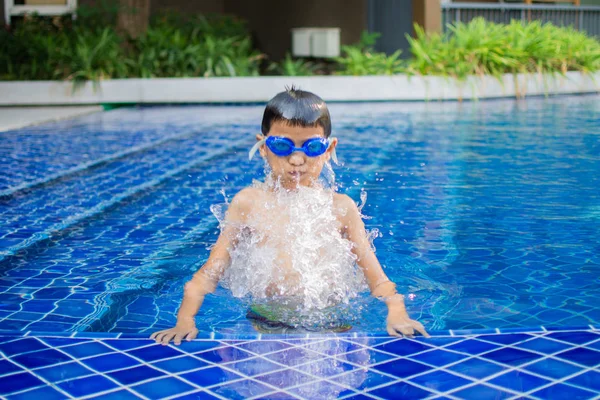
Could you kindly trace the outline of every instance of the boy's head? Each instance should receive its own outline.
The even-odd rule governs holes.
[[[281,122],[294,127],[321,127],[323,131],[323,136],[327,138],[331,135],[331,121],[329,111],[324,101],[318,96],[310,92],[299,90],[292,86],[285,91],[280,93],[275,96],[267,103],[263,116],[261,128],[263,136],[268,136],[273,124],[277,122]]]
[[[262,123],[262,135],[257,135],[257,139],[261,144],[259,149],[262,157],[266,159],[271,168],[273,176],[286,188],[293,188],[299,185],[310,186],[318,179],[325,162],[331,158],[337,143],[337,139],[329,137],[331,133],[331,121],[328,109],[324,101],[318,96],[310,92],[299,90],[293,87],[278,94],[269,101],[264,112]]]

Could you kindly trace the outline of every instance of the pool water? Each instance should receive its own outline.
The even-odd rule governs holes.
[[[339,139],[338,156],[343,165],[334,168],[339,189],[357,201],[366,193],[364,212],[368,229],[377,229],[376,254],[390,277],[407,296],[407,311],[431,330],[600,325],[600,195],[600,95],[462,103],[368,103],[331,105],[334,133]],[[183,285],[205,261],[218,233],[217,221],[208,207],[231,198],[237,191],[264,175],[260,160],[247,161],[247,153],[260,127],[263,106],[189,106],[125,108],[60,122],[0,134],[0,331],[64,332],[76,331],[148,333],[174,325]],[[196,320],[200,331],[226,333],[254,332],[246,318],[247,300],[234,298],[221,287],[208,298]],[[365,294],[355,302],[354,332],[383,332],[386,307]]]

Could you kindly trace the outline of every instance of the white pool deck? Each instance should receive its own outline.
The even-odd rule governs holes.
[[[104,109],[100,106],[56,106],[52,107],[0,107],[0,132],[18,129],[23,127],[45,123],[59,120],[72,118],[83,115],[98,112]]]

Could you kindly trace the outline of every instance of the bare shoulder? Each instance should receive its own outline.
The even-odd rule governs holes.
[[[338,219],[346,221],[351,220],[358,218],[360,219],[360,214],[358,210],[357,206],[353,199],[348,196],[344,194],[334,193],[333,201],[334,209],[334,213],[337,215]]]
[[[255,204],[263,200],[265,195],[265,192],[259,188],[253,187],[247,187],[238,192],[234,197],[231,202],[229,209],[232,210],[237,210],[243,212],[247,211],[251,211]]]

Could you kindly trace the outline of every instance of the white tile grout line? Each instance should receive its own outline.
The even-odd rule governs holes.
[[[311,339],[310,342],[304,342],[297,344],[292,344],[291,348],[280,349],[272,352],[260,354],[241,348],[244,351],[257,356],[249,358],[262,358],[269,362],[283,366],[282,369],[259,374],[254,376],[267,375],[273,373],[279,372],[287,369],[313,377],[317,381],[325,381],[343,387],[352,391],[352,392],[356,392],[356,388],[350,388],[340,383],[329,380],[331,378],[351,373],[353,372],[351,371],[331,376],[326,378],[318,377],[295,368],[296,367],[316,362],[316,360],[312,360],[292,366],[286,365],[262,356],[286,351],[295,348],[303,348],[313,344],[333,340],[330,338],[320,338],[320,339],[308,337],[302,340]],[[181,356],[173,357],[178,358],[187,355],[200,360],[210,365],[201,368],[180,372],[183,373],[187,373],[208,368],[212,366],[217,366],[221,367],[225,366],[225,370],[233,372],[252,381],[256,381],[268,387],[273,387],[273,386],[261,381],[256,380],[249,377],[237,370],[228,368],[227,364],[245,361],[243,360],[235,360],[222,365],[223,364],[214,363],[204,359],[196,357],[192,354],[179,351],[181,352]],[[394,357],[396,359],[391,359],[380,363],[372,364],[376,365],[393,361],[400,359],[407,358],[439,349],[459,343],[463,341],[475,338],[479,340],[479,336],[465,336],[463,340],[446,344],[442,346],[434,346],[430,349],[412,354],[408,357],[399,356],[395,354],[386,352],[372,347],[365,347],[359,344],[362,348],[370,350],[376,350],[382,353],[388,354]],[[566,349],[560,350],[554,353],[546,354],[539,353],[535,351],[519,349],[525,351],[529,351],[538,355],[542,356],[542,358],[534,360],[528,363],[525,363],[521,366],[538,362],[546,358],[550,358],[549,355],[557,354],[563,351],[568,351],[577,348],[584,347],[589,344],[595,343],[599,340],[579,345],[573,345],[573,344],[552,338],[545,337],[546,340],[551,340],[569,345],[570,349]],[[419,385],[407,379],[402,379],[398,380],[398,377],[384,373],[371,367],[366,367],[363,365],[358,365],[346,360],[341,360],[342,361],[362,369],[369,368],[374,370],[378,373],[389,376],[396,381],[393,381],[377,387],[372,387],[368,390],[374,390],[380,387],[388,386],[401,381],[407,381],[416,386],[420,386]],[[471,358],[478,358],[478,356],[474,356],[466,353],[446,349],[444,350],[468,356],[466,358],[453,363],[448,364],[442,367],[431,366],[431,370],[411,376],[412,378],[429,373],[433,370],[443,370],[450,366],[463,362]],[[562,382],[573,377],[587,372],[590,368],[587,368],[582,371],[562,378],[559,380],[553,380],[550,385],[540,386],[527,393],[543,389],[545,387],[549,386],[558,382]],[[493,345],[498,347],[498,348],[479,354],[479,356],[485,354],[505,348],[516,348],[511,345],[505,345],[491,342]],[[218,342],[224,345],[228,345],[235,348],[244,343],[251,343],[255,341],[243,341],[236,343],[227,344],[225,340]],[[309,349],[305,349],[303,350],[321,354],[326,358],[335,359],[339,359],[335,353],[334,356]],[[521,341],[513,343],[512,345],[534,340],[539,337],[543,337],[546,335],[530,335],[531,337]],[[475,384],[484,382],[504,373],[509,371],[501,371],[500,373],[480,379]],[[81,342],[60,347],[70,347],[91,342],[86,338],[80,338]],[[234,380],[223,383],[208,386],[209,388],[214,387],[221,386],[239,381],[240,379]],[[129,349],[126,349],[129,351],[152,346],[155,343],[150,343],[147,345],[141,346]],[[158,378],[136,382],[136,385],[140,384],[147,383],[153,380],[157,380],[164,377],[160,377]],[[467,385],[459,388],[451,389],[455,392],[472,386],[474,385]],[[99,356],[117,353],[124,353],[121,351],[113,348],[115,352],[104,353]],[[351,342],[342,338],[337,338],[335,339],[356,345],[358,343]],[[125,370],[139,366],[140,365],[114,370],[110,372]],[[582,367],[580,365],[561,359],[561,361],[574,365],[580,368]],[[494,361],[485,359],[485,361],[500,365],[505,367],[505,365]],[[472,377],[466,376],[452,371],[452,373],[472,380]],[[547,379],[548,377],[528,371],[526,372]],[[402,339],[391,339],[390,341],[378,344],[377,346],[380,346],[386,343],[393,341],[401,340]],[[223,346],[217,346],[205,351],[213,351]],[[305,385],[308,383],[303,383],[301,384],[286,388],[287,389]],[[83,359],[93,358],[100,355],[96,354],[91,356],[82,358]],[[119,384],[120,388],[110,390],[113,391],[120,390],[125,387]],[[519,370],[519,367],[512,367],[508,370]],[[414,362],[419,362],[425,365],[429,365],[426,363],[411,359]],[[498,388],[507,392],[507,388],[502,387],[498,387]],[[96,339],[92,341],[102,343],[101,339]],[[59,363],[48,367],[54,367],[65,363]],[[280,339],[273,339],[269,341],[280,341],[285,342]],[[286,391],[275,387],[277,391],[284,392]],[[82,376],[72,380],[82,379],[85,376]],[[141,360],[143,365],[147,365],[153,367]],[[112,348],[109,344],[104,343],[105,346]],[[137,359],[136,357],[127,354],[127,356]],[[430,391],[431,391],[431,388],[422,388]],[[171,374],[167,371],[170,376],[179,376]],[[139,340],[138,338],[132,338],[132,340]],[[484,339],[481,341],[491,343]],[[346,354],[350,354],[354,352],[344,353]],[[114,338],[105,338],[109,340]],[[361,351],[359,349],[353,352]],[[165,358],[169,360],[174,358]],[[156,360],[154,361],[158,362],[161,360]],[[493,384],[486,383],[491,386]],[[38,369],[45,368],[46,367],[42,367]],[[202,390],[206,388],[199,388]],[[31,390],[30,388],[25,391]],[[4,343],[10,343],[11,341]],[[186,379],[180,377],[180,379]],[[509,388],[508,391],[512,391]],[[99,395],[97,393],[93,395]]]

